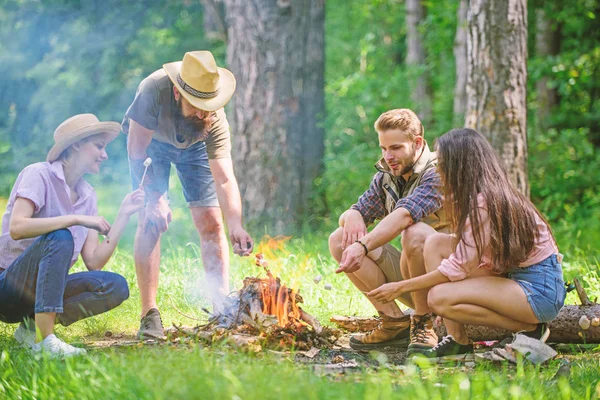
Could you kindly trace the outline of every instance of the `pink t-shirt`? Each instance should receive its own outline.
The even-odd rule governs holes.
[[[85,215],[92,216],[97,215],[97,201],[94,189],[83,178],[78,182],[75,189],[79,198],[74,205],[70,199],[70,190],[65,181],[63,166],[58,160],[52,163],[44,162],[28,165],[18,176],[10,195],[5,213],[2,219],[2,233],[0,237],[0,269],[6,269],[37,238],[31,238],[14,241],[10,236],[9,231],[10,218],[16,198],[20,197],[28,199],[34,203],[35,207],[33,218],[45,218],[69,215]],[[72,234],[74,241],[74,252],[72,258],[72,265],[77,260],[88,234],[88,228],[81,226],[72,226],[68,228]]]
[[[489,216],[487,212],[486,202],[483,196],[479,193],[478,198],[478,210],[480,222],[483,226],[483,235],[482,239],[483,253],[481,257],[478,256],[474,238],[473,231],[469,217],[466,221],[464,230],[463,239],[459,242],[455,251],[448,259],[444,259],[437,269],[451,281],[457,281],[467,278],[472,270],[480,267],[485,268],[491,268],[492,256],[492,250],[489,245],[490,237],[491,234]],[[558,253],[558,249],[548,227],[544,221],[536,214],[535,218],[537,223],[538,235],[533,248],[527,259],[518,267],[527,267],[540,262],[552,255]]]

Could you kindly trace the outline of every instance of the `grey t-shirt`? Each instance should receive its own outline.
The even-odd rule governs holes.
[[[170,144],[178,148],[185,149],[203,139],[197,138],[192,140],[188,139],[183,141],[177,137],[177,123],[176,118],[183,118],[177,114],[177,106],[173,93],[173,84],[163,68],[156,71],[142,81],[139,85],[133,102],[128,109],[122,122],[122,131],[128,135],[130,119],[150,130],[154,131],[153,138],[158,141]],[[213,122],[205,140],[209,159],[230,158],[231,144],[229,126],[224,109],[222,108],[213,113]]]

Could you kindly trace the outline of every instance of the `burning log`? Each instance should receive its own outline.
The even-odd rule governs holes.
[[[289,288],[282,284],[279,278],[275,277],[267,267],[267,261],[259,254],[256,258],[256,265],[261,267],[266,273],[266,278],[246,277],[243,281],[243,287],[238,291],[231,293],[225,300],[221,311],[211,315],[207,324],[196,326],[191,335],[200,339],[211,342],[227,339],[238,346],[248,348],[252,351],[259,351],[261,344],[271,347],[282,348],[294,347],[299,350],[308,350],[314,347],[332,347],[339,336],[339,332],[322,326],[317,319],[301,308],[299,304],[303,303],[303,299],[297,291]],[[188,337],[191,332],[185,332]]]
[[[585,315],[591,322],[596,318],[600,318],[600,304],[576,306],[572,305],[564,306],[555,320],[549,323],[550,335],[548,342],[559,343],[600,343],[600,326],[591,324],[585,329],[580,326],[579,321]],[[352,332],[365,332],[376,328],[379,322],[378,318],[358,317],[345,317],[335,316],[330,319],[337,326]],[[490,327],[466,325],[466,329],[469,336],[473,341],[483,341],[500,340],[511,336],[511,332],[504,330]],[[444,326],[436,327],[436,332],[440,337],[446,334],[446,330]]]

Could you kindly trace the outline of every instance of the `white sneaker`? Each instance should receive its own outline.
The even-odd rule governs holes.
[[[86,354],[86,350],[81,348],[74,347],[64,342],[58,338],[53,334],[47,336],[44,340],[39,343],[37,343],[32,346],[32,350],[35,352],[44,352],[48,353],[51,357],[67,357],[79,355]]]
[[[14,333],[14,337],[17,341],[19,343],[24,347],[28,348],[32,348],[35,344],[35,340],[36,332],[29,330],[22,322]]]

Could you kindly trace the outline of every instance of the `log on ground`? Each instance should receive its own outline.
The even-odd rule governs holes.
[[[549,327],[551,332],[548,342],[557,343],[600,343],[600,326],[590,326],[588,330],[583,330],[579,325],[580,318],[584,315],[590,320],[594,318],[600,318],[600,305],[596,304],[586,306],[580,306],[570,305],[563,307],[556,319],[549,323]],[[356,317],[334,316],[329,320],[340,328],[345,329],[351,332],[366,332],[376,328],[379,322],[378,318],[372,317]],[[469,336],[473,341],[483,341],[500,340],[512,336],[510,331],[489,327],[468,325],[466,328]],[[436,327],[436,332],[440,337],[446,334],[445,326]]]

